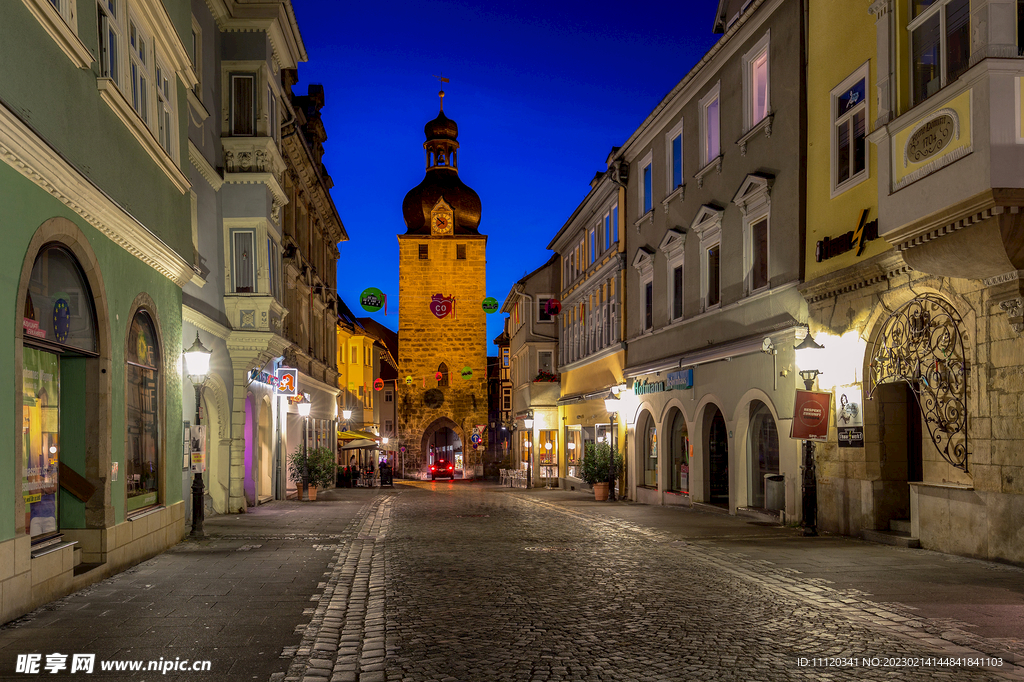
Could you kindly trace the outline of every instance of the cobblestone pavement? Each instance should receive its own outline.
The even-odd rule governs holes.
[[[1024,613],[1024,569],[921,552],[911,554],[843,538],[799,539],[795,529],[756,527],[734,518],[623,504],[597,504],[576,492],[511,490],[487,484],[417,482],[398,485],[394,490],[340,490],[323,495],[316,503],[276,502],[247,515],[219,517],[208,523],[210,539],[184,542],[158,557],[0,628],[0,680],[64,676],[12,674],[17,653],[95,653],[98,660],[211,660],[211,672],[128,675],[96,671],[95,679],[303,682],[640,680],[1024,680],[1024,627],[1011,620],[965,622],[929,608],[924,597],[911,604],[872,593],[888,571],[908,592],[959,588],[964,602]],[[1002,659],[1003,666],[939,665],[952,659]],[[925,573],[930,564],[944,569],[945,587]]]

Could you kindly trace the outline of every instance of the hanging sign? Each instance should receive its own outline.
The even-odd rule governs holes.
[[[795,405],[790,437],[798,440],[827,441],[832,394],[828,392],[819,392],[800,390],[796,392]]]
[[[369,312],[378,312],[383,306],[386,313],[386,295],[378,288],[371,287],[364,290],[360,295],[359,301],[362,308]]]
[[[430,310],[438,319],[442,319],[452,312],[454,305],[454,297],[443,297],[442,294],[435,294],[431,297]]]
[[[499,309],[499,303],[494,297],[488,297],[483,300],[482,304],[482,308],[486,314],[491,314],[497,312]]]
[[[373,387],[375,391],[381,391],[384,387],[384,382],[382,378],[378,378],[373,382]]]
[[[836,407],[836,419],[839,447],[864,447],[864,433],[861,403],[861,390],[858,385],[837,388],[838,400]]]
[[[547,300],[545,304],[545,308],[544,313],[550,316],[555,316],[559,314],[561,310],[561,305],[560,300],[553,298]]]
[[[277,370],[277,385],[276,395],[293,397],[298,394],[298,370],[295,368],[281,367]]]
[[[461,370],[461,376],[464,380],[468,380],[472,378],[473,374],[473,369],[467,366]]]
[[[404,379],[405,384],[410,386],[413,382],[413,378],[411,375],[407,375]]]

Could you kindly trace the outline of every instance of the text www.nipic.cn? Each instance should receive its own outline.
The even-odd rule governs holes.
[[[68,654],[55,653],[46,655],[38,654],[18,654],[15,672],[27,674],[67,672],[92,674],[96,669],[96,654]],[[157,660],[142,661],[138,660],[100,660],[99,671],[146,671],[159,672],[165,675],[170,672],[207,672],[211,670],[211,661],[193,661],[177,658],[173,660],[161,658]]]

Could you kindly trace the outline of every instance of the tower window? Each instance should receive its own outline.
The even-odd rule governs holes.
[[[456,256],[458,260],[466,260],[466,244],[458,244],[456,247]]]
[[[418,244],[418,254],[420,260],[424,260],[428,259],[428,244]]]
[[[437,381],[439,387],[447,387],[449,384],[449,372],[446,363],[442,362],[439,366],[437,372]]]

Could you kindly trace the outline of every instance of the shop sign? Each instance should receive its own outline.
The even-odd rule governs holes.
[[[650,382],[647,378],[642,381],[634,380],[632,388],[635,395],[643,395],[662,392],[666,391],[666,385],[664,381]]]
[[[867,222],[867,217],[870,209],[862,209],[857,228],[838,237],[832,238],[827,237],[817,242],[815,252],[815,260],[819,263],[857,248],[857,257],[862,254],[867,242],[878,238],[878,219]]]
[[[298,394],[298,372],[297,368],[280,367],[277,371],[276,377],[277,381],[276,389],[276,394],[286,396],[293,397]]]
[[[838,401],[836,408],[836,420],[838,435],[838,447],[864,447],[864,434],[861,397],[861,391],[859,386],[855,386],[837,388]]]
[[[794,413],[790,437],[794,439],[818,441],[827,441],[832,394],[828,392],[821,392],[798,390],[796,394]]]
[[[693,368],[689,368],[667,374],[667,386],[668,390],[679,390],[692,388],[693,384]]]
[[[249,382],[254,382],[261,383],[276,387],[278,383],[277,377],[265,371],[261,371],[259,368],[254,368],[250,371],[249,378]]]
[[[38,321],[27,318],[23,318],[23,333],[38,338],[46,338],[47,331],[40,328]]]

